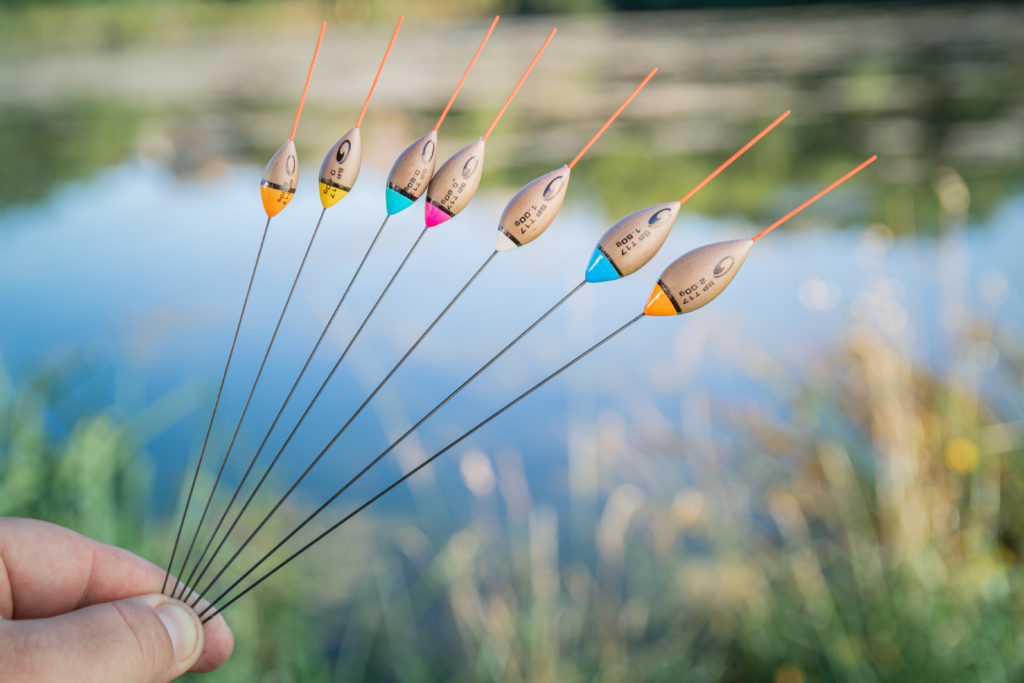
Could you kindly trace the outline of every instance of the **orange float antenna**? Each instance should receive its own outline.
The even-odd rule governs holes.
[[[511,92],[508,96],[500,109],[481,139],[486,141],[489,137],[514,98],[542,55],[557,32],[557,28],[553,27],[538,51],[535,55]]]
[[[877,160],[877,155],[873,155],[849,171],[829,185],[770,225],[753,237],[751,241],[756,241],[769,233],[780,225],[784,223],[794,216],[802,211],[822,197]]]
[[[400,16],[397,22],[390,39],[380,64],[375,75],[368,93],[356,122],[355,129],[360,127],[367,110],[383,69],[387,61],[404,19],[404,16]]]
[[[295,136],[308,90],[326,26],[326,21],[323,21],[320,30],[306,78],[298,106],[296,115],[291,132],[288,139],[293,141]]]
[[[735,161],[791,114],[791,110],[787,110],[767,126],[718,167],[683,196],[679,200],[679,204],[683,204],[703,188],[707,184]]]
[[[462,76],[435,125],[431,130],[438,131],[443,122],[450,110],[465,81],[490,37],[501,16],[496,15]]]
[[[648,83],[659,70],[655,66],[619,107],[584,146],[576,156],[569,162],[568,166],[571,170],[622,112]]]

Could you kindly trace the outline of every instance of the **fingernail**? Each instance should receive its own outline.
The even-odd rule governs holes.
[[[168,601],[155,609],[157,615],[163,624],[171,640],[175,659],[178,662],[184,662],[191,658],[199,644],[200,636],[195,616],[184,604],[176,601]]]

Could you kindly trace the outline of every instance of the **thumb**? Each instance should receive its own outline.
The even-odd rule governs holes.
[[[183,603],[160,594],[154,594],[94,605],[52,618],[15,621],[0,621],[0,661],[4,662],[4,682],[115,681],[127,683],[165,683],[188,671],[202,653],[203,629],[197,615]]]

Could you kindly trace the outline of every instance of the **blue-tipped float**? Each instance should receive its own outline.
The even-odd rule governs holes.
[[[413,204],[427,189],[434,174],[437,155],[437,137],[438,131],[499,20],[499,16],[495,16],[434,127],[407,147],[398,158],[391,169],[387,182],[386,199],[386,206],[389,216],[401,212]]]
[[[628,276],[648,263],[663,245],[679,213],[681,206],[749,149],[758,141],[791,114],[788,109],[761,131],[695,186],[679,200],[651,206],[629,214],[617,222],[603,235],[593,253],[586,269],[585,278],[587,282],[606,282]]]
[[[410,207],[416,200],[409,197],[387,186],[385,192],[386,210],[389,215],[394,215]]]
[[[602,252],[599,246],[594,251],[586,270],[585,278],[587,282],[604,282],[619,279],[621,275],[614,266]]]

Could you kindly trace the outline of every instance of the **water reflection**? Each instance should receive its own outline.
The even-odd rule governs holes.
[[[608,218],[679,195],[741,141],[787,107],[795,110],[793,118],[760,145],[757,152],[702,193],[696,208],[709,215],[769,219],[819,183],[873,152],[884,158],[864,191],[828,208],[848,225],[878,220],[899,234],[936,232],[940,215],[932,188],[937,167],[954,167],[972,189],[972,211],[983,220],[1024,177],[1022,98],[1024,23],[1019,7],[928,9],[857,8],[596,16],[558,22],[562,31],[490,142],[485,187],[509,189],[566,160],[643,72],[656,63],[662,72],[577,173],[577,181]],[[304,66],[308,40],[300,24],[251,25],[242,37],[231,29],[161,33],[146,30],[143,20],[139,38],[117,47],[78,54],[56,44],[20,46],[14,39],[6,49],[9,68],[0,77],[0,146],[19,160],[0,169],[0,204],[38,201],[66,180],[92,177],[107,165],[136,157],[156,160],[182,178],[210,178],[236,163],[264,163],[282,137]],[[446,41],[436,41],[436,27],[411,20],[405,27],[365,125],[367,164],[386,169],[401,148],[432,123],[460,70],[475,24],[445,25]],[[297,143],[301,157],[312,164],[351,123],[390,27],[382,24],[367,28],[331,27]],[[463,147],[487,123],[514,80],[513,65],[527,60],[552,21],[540,17],[502,22],[442,133],[443,155]]]
[[[773,372],[802,375],[808,358],[840,343],[861,323],[897,337],[918,361],[943,372],[958,361],[942,346],[951,326],[965,316],[995,316],[1018,329],[1024,317],[1019,298],[1022,276],[1012,262],[1024,201],[1005,202],[986,229],[932,243],[899,239],[880,224],[845,233],[820,225],[808,233],[782,230],[758,244],[733,287],[714,306],[681,318],[647,320],[472,440],[489,452],[511,445],[529,454],[527,465],[556,501],[564,484],[566,425],[610,409],[636,419],[641,443],[650,414],[662,414],[667,429],[685,431],[694,416],[670,409],[675,401],[705,400],[786,412],[788,399],[773,390]],[[127,415],[144,412],[148,404],[184,391],[194,396],[163,429],[147,436],[158,470],[179,476],[220,368],[263,220],[255,195],[255,167],[232,168],[213,182],[184,183],[154,165],[128,164],[57,192],[46,204],[1,214],[0,285],[8,294],[0,304],[0,348],[16,380],[85,347],[102,368],[90,400],[100,407],[115,402]],[[496,259],[324,463],[329,475],[304,494],[315,498],[362,459],[381,449],[537,315],[582,279],[586,258],[608,222],[570,192],[570,203],[538,243]],[[457,219],[430,232],[297,438],[284,471],[295,472],[317,451],[491,250],[494,227],[506,196],[487,191]],[[759,226],[746,221],[722,221],[684,212],[662,252],[646,269],[619,282],[592,284],[430,422],[404,451],[406,463],[441,446],[540,377],[639,311],[656,276],[673,258],[698,244],[752,234]],[[241,436],[241,452],[252,453],[383,215],[383,175],[370,169],[352,194],[328,214]],[[314,192],[299,193],[292,207],[275,218],[223,403],[224,416],[238,412],[303,250],[319,208]],[[416,209],[394,217],[282,423],[291,426],[423,223]],[[129,396],[116,395],[117,376],[135,376],[140,388]],[[231,435],[227,417],[214,439]]]

